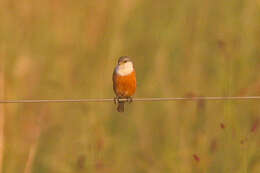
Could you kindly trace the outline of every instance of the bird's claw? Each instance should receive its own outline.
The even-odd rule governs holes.
[[[119,97],[115,97],[114,100],[114,104],[118,104],[119,100]]]
[[[130,105],[133,101],[132,97],[128,97],[127,100],[127,101]]]

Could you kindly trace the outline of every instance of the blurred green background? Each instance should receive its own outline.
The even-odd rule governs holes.
[[[126,55],[132,57],[137,73],[138,88],[135,97],[179,97],[202,96],[237,96],[260,95],[260,0],[223,0],[213,1],[173,0],[159,1],[137,0],[107,0],[87,1],[51,0],[43,1],[23,0],[19,1],[9,0],[1,0],[0,5],[0,29],[1,99],[67,99],[90,98],[114,98],[111,76],[119,56]],[[174,172],[183,173],[196,172],[225,173],[229,172],[244,173],[260,173],[260,137],[258,128],[260,121],[260,101],[250,100],[246,101],[191,101],[161,102],[137,102],[127,105],[125,114],[117,113],[114,103],[76,103],[12,104],[0,105],[0,168],[2,172],[33,172],[37,173],[50,172],[61,173],[82,172],[145,173]]]

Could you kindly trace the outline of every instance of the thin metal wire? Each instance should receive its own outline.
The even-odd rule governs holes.
[[[224,97],[225,96],[221,97],[179,97],[155,98],[133,98],[132,101],[144,102],[159,101],[187,101],[206,100],[251,100],[260,100],[260,96],[230,96]],[[22,100],[24,99],[18,100],[0,100],[0,104],[17,103],[62,103],[71,102],[69,103],[78,102],[114,102],[114,98],[99,98],[101,99],[96,98],[94,99],[47,99],[27,100]],[[119,101],[127,101],[127,99],[119,99]]]

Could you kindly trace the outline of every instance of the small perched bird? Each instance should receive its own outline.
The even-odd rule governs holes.
[[[127,56],[123,56],[119,58],[118,63],[114,70],[113,75],[113,88],[116,95],[115,99],[115,103],[117,103],[118,104],[117,109],[118,112],[124,112],[124,105],[125,101],[120,101],[119,99],[123,98],[128,99],[128,103],[132,101],[132,97],[134,94],[136,90],[136,74],[132,60],[128,57]]]

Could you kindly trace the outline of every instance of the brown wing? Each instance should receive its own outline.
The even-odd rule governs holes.
[[[116,67],[113,72],[112,80],[113,82],[113,89],[115,94],[117,94],[116,89],[117,82],[116,77]]]

